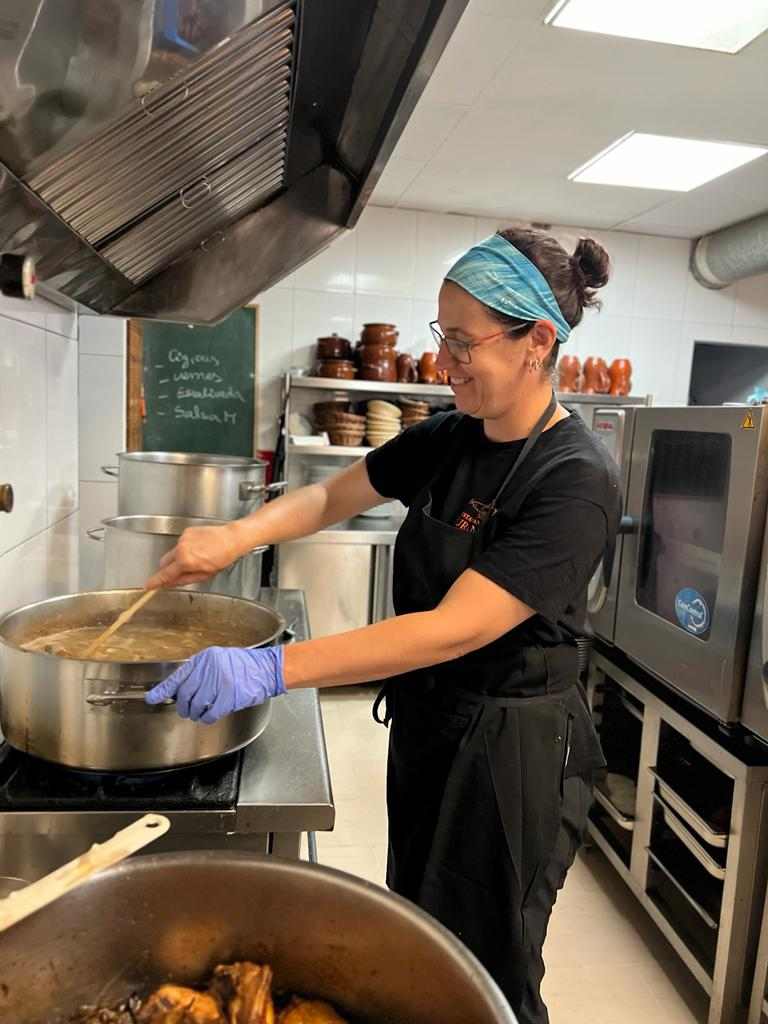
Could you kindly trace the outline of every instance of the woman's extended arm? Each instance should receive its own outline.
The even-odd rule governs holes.
[[[257,547],[298,539],[354,516],[385,501],[370,484],[365,462],[361,460],[324,482],[300,488],[265,504],[251,515],[221,526],[191,528],[183,533],[176,547],[163,558],[160,569],[145,585],[149,588],[182,586],[203,580],[227,567],[238,558]]]
[[[284,652],[284,676],[286,688],[334,686],[378,680],[409,671],[449,661],[487,645],[535,614],[533,610],[491,580],[470,569],[464,571],[435,610],[399,616],[357,630],[288,646]]]

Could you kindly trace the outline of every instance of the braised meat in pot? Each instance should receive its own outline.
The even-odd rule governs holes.
[[[84,1006],[73,1020],[71,1024],[349,1024],[329,1004],[322,1001],[304,999],[295,995],[282,999],[273,993],[273,975],[270,967],[249,962],[239,962],[217,966],[207,990],[202,991],[174,984],[163,984],[143,1000],[133,996],[115,1007]]]

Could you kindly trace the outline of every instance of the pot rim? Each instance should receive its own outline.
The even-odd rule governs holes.
[[[57,663],[66,662],[85,664],[137,667],[158,666],[180,666],[190,659],[141,660],[126,662],[82,659],[63,656],[40,651],[29,651],[3,636],[3,629],[9,619],[42,606],[54,606],[59,603],[75,598],[84,598],[96,595],[119,594],[140,594],[143,588],[112,588],[101,590],[94,590],[60,595],[24,605],[10,611],[0,617],[0,648],[4,647],[19,652],[20,654],[49,659]],[[227,595],[202,592],[191,592],[183,589],[169,588],[164,592],[181,594],[188,598],[192,594],[196,599],[208,600],[219,600],[242,603],[269,611],[276,618],[276,628],[274,632],[256,644],[249,645],[243,649],[254,649],[270,645],[287,630],[287,621],[277,609],[264,603]],[[2,686],[3,674],[0,674],[0,690]]]
[[[267,462],[254,457],[225,455],[210,453],[191,453],[160,451],[124,451],[117,453],[117,459],[156,465],[174,465],[201,468],[235,468],[239,469],[256,468],[267,468]]]
[[[187,529],[191,527],[223,526],[232,521],[215,517],[187,516],[164,514],[145,514],[133,513],[114,516],[101,520],[102,525],[140,535],[178,537]],[[187,524],[181,530],[173,529],[167,530],[133,528],[134,526],[139,527],[142,521],[158,520],[165,521],[164,525],[169,525],[167,521],[176,522],[183,522]]]

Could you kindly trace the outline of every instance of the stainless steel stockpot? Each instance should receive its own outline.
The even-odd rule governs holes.
[[[285,488],[281,481],[266,485],[267,462],[253,458],[196,453],[154,452],[125,452],[118,454],[118,467],[104,466],[102,471],[118,478],[118,514],[123,515],[161,515],[202,517],[226,520],[241,518],[260,507],[267,496]]]
[[[22,644],[42,635],[77,626],[107,625],[136,599],[136,589],[86,592],[54,598],[15,610],[0,619],[0,729],[11,746],[38,757],[74,768],[101,771],[143,771],[175,768],[216,758],[247,745],[266,728],[270,713],[269,703],[239,711],[208,727],[180,718],[172,705],[147,706],[143,693],[176,669],[181,662],[121,662],[87,661],[22,649]],[[160,592],[141,614],[142,620],[165,626],[189,622],[214,627],[223,623],[242,631],[246,646],[263,646],[280,637],[286,627],[283,618],[273,608],[251,601],[220,595],[174,590]]]
[[[105,520],[102,526],[87,531],[92,539],[104,542],[104,585],[106,589],[117,588],[142,587],[150,576],[156,572],[163,556],[175,547],[182,533],[189,528],[226,525],[224,520],[154,515],[116,516]],[[268,547],[263,546],[255,549],[209,579],[183,588],[200,592],[225,594],[257,601],[261,587],[262,556]]]
[[[132,858],[100,875],[0,935],[0,1019],[25,1024],[67,1021],[84,1004],[112,1004],[135,992],[144,995],[167,980],[183,985],[203,986],[217,963],[248,959],[273,965],[276,989],[330,1000],[342,1015],[361,1024],[516,1024],[516,1019],[492,978],[456,937],[412,903],[354,877],[327,868],[254,855],[209,851],[159,854]]]

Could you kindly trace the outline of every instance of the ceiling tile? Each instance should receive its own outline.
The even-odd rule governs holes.
[[[514,30],[517,18],[502,20],[476,12],[471,2],[453,35],[424,91],[422,102],[468,105],[477,100],[483,91],[492,81],[496,73],[517,46],[518,38]]]
[[[402,160],[391,159],[385,168],[373,192],[371,202],[376,205],[392,206],[397,205],[403,193],[423,168],[423,163],[418,161]]]
[[[393,159],[424,163],[428,162],[455,128],[469,108],[464,106],[448,104],[424,103],[417,106],[393,153]]]
[[[626,231],[690,238],[768,209],[767,157],[685,195],[566,182],[569,173],[629,130],[761,144],[768,143],[768,78],[768,33],[737,56],[555,29],[542,24],[551,4],[546,0],[471,0],[374,195],[376,202],[504,220],[515,219],[621,228]]]

